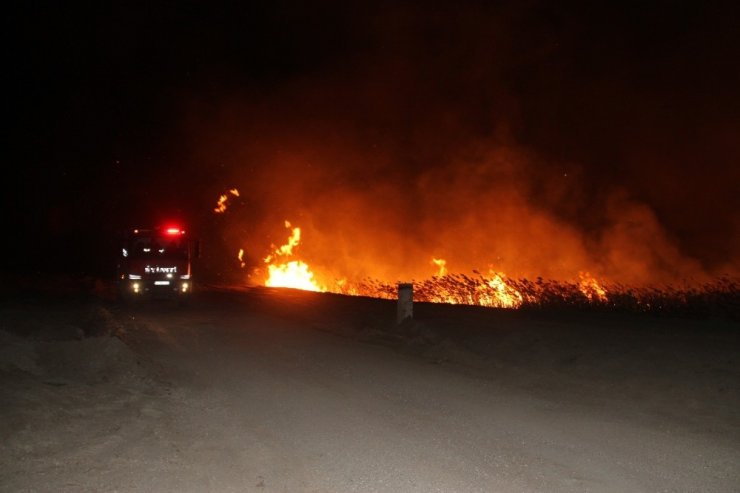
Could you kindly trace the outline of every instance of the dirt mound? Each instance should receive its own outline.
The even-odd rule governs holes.
[[[85,339],[78,341],[69,341],[46,343],[41,345],[38,350],[38,363],[48,377],[58,381],[70,381],[90,383],[106,382],[116,380],[139,379],[144,377],[144,372],[140,362],[135,354],[119,339],[115,337],[101,337]]]
[[[37,361],[38,357],[35,346],[29,341],[14,335],[8,332],[0,330],[0,372],[16,372],[18,371],[35,375],[40,375],[44,372],[38,365]]]
[[[145,377],[138,356],[119,338],[125,331],[124,326],[109,309],[99,302],[86,300],[67,301],[63,303],[50,303],[32,299],[23,302],[7,303],[0,306],[0,371],[15,373],[20,372],[56,382],[68,382],[93,383]]]
[[[147,378],[146,373],[139,358],[126,344],[116,337],[98,337],[79,340],[55,341],[39,341],[19,337],[4,331],[0,331],[0,372],[9,373],[21,373],[58,383],[74,382],[89,384],[114,381],[141,380]]]
[[[118,321],[111,311],[97,300],[78,299],[50,302],[36,298],[32,298],[21,301],[9,302],[0,305],[0,329],[17,335],[21,337],[34,339],[38,341],[55,341],[78,340],[88,337],[111,336],[120,335],[124,329],[123,324]]]

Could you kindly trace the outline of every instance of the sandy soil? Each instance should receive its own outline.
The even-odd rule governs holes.
[[[704,491],[737,491],[740,475],[740,326],[728,320],[681,320],[594,313],[529,313],[423,304],[415,306],[415,322],[395,327],[393,302],[270,289],[208,289],[185,307],[163,301],[134,305],[119,304],[107,296],[105,287],[93,285],[93,296],[57,289],[4,298],[0,313],[0,491]]]

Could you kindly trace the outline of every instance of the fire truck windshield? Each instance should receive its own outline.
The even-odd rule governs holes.
[[[137,259],[154,259],[158,258],[177,259],[186,259],[188,255],[187,241],[179,237],[172,238],[170,237],[138,237],[132,240],[130,254],[131,258]]]

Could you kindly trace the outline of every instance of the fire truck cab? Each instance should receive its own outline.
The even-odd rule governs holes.
[[[192,259],[199,256],[199,242],[191,240],[181,227],[170,226],[150,229],[132,229],[126,232],[122,241],[118,269],[118,281],[121,292],[126,298],[147,297],[171,297],[182,298],[189,297],[193,289],[191,269]]]

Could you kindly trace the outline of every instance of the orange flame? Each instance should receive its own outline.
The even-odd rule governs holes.
[[[281,263],[280,259],[293,255],[293,249],[299,245],[301,237],[301,229],[295,226],[292,231],[287,243],[278,247],[273,247],[274,251],[263,260],[268,266],[268,276],[264,284],[269,287],[286,287],[320,292],[327,291],[326,287],[321,286],[315,281],[314,276],[309,267],[305,262],[298,260],[282,261]],[[291,224],[286,219],[285,226],[287,229],[291,229]]]
[[[518,308],[526,302],[536,303],[543,292],[538,286],[509,280],[505,274],[489,268],[487,277],[474,270],[478,278],[471,278],[461,274],[450,274],[446,259],[432,257],[431,264],[437,267],[437,272],[429,279],[416,284],[419,289],[419,301],[454,304],[462,304],[513,309]],[[296,258],[296,252],[301,242],[301,228],[292,226],[286,219],[284,226],[291,232],[285,244],[279,246],[271,245],[272,252],[264,258],[267,276],[263,283],[269,287],[286,287],[321,292],[332,292],[349,295],[378,297],[383,298],[395,298],[395,290],[392,283],[374,280],[350,280],[344,277],[328,281],[317,277],[308,263],[301,259]],[[603,302],[608,300],[606,290],[589,272],[580,272],[577,288],[591,301]],[[243,266],[243,250],[240,249],[238,257]]]
[[[608,300],[607,296],[607,292],[589,272],[580,272],[579,275],[580,280],[579,283],[579,290],[587,297],[589,301],[597,300],[603,302]]]
[[[224,213],[227,208],[226,202],[227,202],[230,194],[236,197],[239,197],[239,193],[238,189],[234,188],[229,190],[225,193],[220,196],[217,202],[217,206],[213,209],[215,213]]]
[[[497,273],[492,270],[488,273],[491,277],[485,284],[486,288],[478,287],[482,292],[479,299],[479,304],[483,306],[506,308],[518,308],[523,302],[523,297],[519,291],[508,284],[503,273]]]
[[[273,265],[268,265],[268,278],[264,284],[269,287],[286,287],[304,290],[323,292],[327,290],[316,283],[314,276],[305,262],[299,261],[288,261],[290,262]]]
[[[432,263],[438,267],[438,271],[436,275],[438,277],[442,277],[446,275],[447,273],[446,262],[447,261],[441,258],[437,259],[438,258],[432,258]]]

